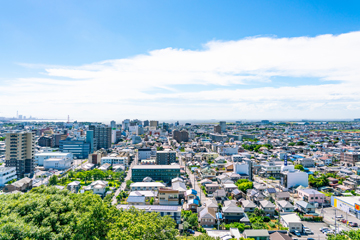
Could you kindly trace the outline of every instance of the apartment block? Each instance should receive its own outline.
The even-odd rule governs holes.
[[[29,132],[14,132],[6,134],[6,146],[5,163],[6,167],[16,167],[17,178],[22,178],[26,175],[32,176],[34,172],[34,157],[35,137],[33,133]]]
[[[174,151],[157,151],[156,156],[156,164],[159,165],[168,165],[172,163],[176,162],[176,152]]]

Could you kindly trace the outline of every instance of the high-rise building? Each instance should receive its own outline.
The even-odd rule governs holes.
[[[122,129],[126,131],[127,130],[129,130],[130,123],[130,119],[125,119],[124,121],[123,119],[122,125]]]
[[[158,125],[158,121],[152,120],[150,122],[150,127],[157,127]]]
[[[145,127],[149,126],[149,122],[150,121],[146,120],[144,121],[143,122],[143,126]]]
[[[227,131],[226,130],[226,121],[220,121],[219,125],[220,125],[222,133],[223,132]]]
[[[156,156],[156,164],[159,165],[170,165],[172,163],[176,162],[176,152],[174,151],[157,151]]]
[[[32,132],[13,132],[6,134],[6,148],[5,161],[6,167],[16,167],[17,178],[22,178],[26,175],[32,176],[34,172],[34,159],[35,137]]]
[[[215,125],[214,127],[214,131],[215,133],[219,133],[220,135],[221,131],[221,126],[219,125]]]
[[[90,131],[91,129],[94,133],[94,139],[97,139],[94,142],[94,150],[97,150],[102,148],[107,149],[109,149],[111,146],[111,127],[106,126],[102,125],[99,126],[91,125],[89,128]],[[95,144],[96,141],[96,145]]]
[[[76,158],[83,159],[87,158],[90,152],[90,143],[88,143],[82,140],[78,140],[67,138],[69,139],[64,140],[60,140],[59,143],[60,143],[59,148],[60,151],[66,153],[72,153]]]
[[[173,133],[173,139],[174,139],[179,143],[184,142],[188,142],[189,140],[189,135],[188,131],[184,130],[178,131],[180,130],[174,130]]]
[[[116,128],[116,123],[113,119],[110,123],[110,125],[112,129]]]

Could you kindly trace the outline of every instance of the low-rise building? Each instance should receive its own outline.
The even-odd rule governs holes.
[[[146,177],[150,177],[155,181],[159,181],[161,180],[165,182],[170,182],[171,180],[172,179],[180,176],[180,166],[178,165],[135,165],[132,169],[131,174],[132,172],[132,181],[136,182],[140,182]]]
[[[292,213],[288,214],[281,214],[280,217],[280,221],[284,227],[288,227],[289,228],[289,232],[293,232],[296,230],[300,232],[302,232],[303,228],[303,223],[302,225],[301,220],[299,216],[295,213]]]
[[[0,167],[0,187],[6,186],[5,185],[5,184],[14,179],[17,179],[16,170],[16,168],[14,167]]]

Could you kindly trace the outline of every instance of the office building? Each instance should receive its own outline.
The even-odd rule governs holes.
[[[6,141],[6,146],[5,163],[6,167],[16,167],[17,178],[22,178],[26,175],[27,176],[32,176],[34,172],[34,154],[35,140],[33,132],[14,132],[12,133],[7,133],[5,141]]]
[[[173,139],[174,139],[179,143],[184,142],[188,142],[189,140],[189,135],[188,131],[184,130],[178,131],[180,130],[174,130],[173,133]]]
[[[94,152],[96,150],[95,148],[95,144],[96,140],[94,138],[94,132],[93,130],[90,130],[86,131],[86,140],[85,142],[90,144],[90,153]]]
[[[71,160],[64,158],[51,158],[44,160],[44,161],[43,165],[46,171],[47,170],[52,169],[61,170],[65,170],[70,168],[72,163]]]
[[[113,129],[116,129],[116,123],[113,119],[110,123],[110,127]]]
[[[158,126],[158,121],[152,120],[150,122],[150,127],[152,127],[157,128]]]
[[[92,125],[89,128],[90,131],[91,129],[94,133],[94,139],[96,139],[96,145],[94,147],[95,149],[93,150],[97,150],[102,148],[107,149],[111,148],[111,127],[106,126],[102,125],[98,126]]]
[[[157,151],[156,156],[156,164],[159,165],[168,165],[172,163],[176,162],[176,152],[174,151]]]
[[[68,153],[72,153],[76,158],[83,159],[87,158],[90,152],[90,147],[91,149],[90,143],[88,143],[82,140],[78,140],[67,138],[69,139],[64,140],[60,140],[60,144],[59,149],[61,152]]]
[[[215,125],[214,128],[214,133],[218,133],[221,134],[221,126],[219,125]]]
[[[144,121],[143,122],[143,126],[145,127],[149,126],[149,122],[150,121],[146,120]]]
[[[137,144],[142,142],[142,140],[140,136],[133,135],[132,138],[132,144]]]
[[[14,167],[1,167],[0,170],[0,187],[1,187],[5,186],[6,183],[14,179],[17,179],[16,170],[16,168]]]
[[[305,172],[300,171],[294,169],[294,165],[283,165],[281,168],[280,179],[280,183],[283,187],[288,189],[290,188],[299,186],[308,187],[308,174]]]
[[[241,179],[248,179],[251,181],[253,180],[252,165],[252,163],[250,159],[245,160],[245,159],[240,162],[238,162],[234,163],[234,173],[239,174],[241,177]]]
[[[72,163],[73,159],[73,154],[70,152],[66,153],[60,152],[45,152],[43,153],[36,153],[34,159],[34,161],[35,165],[42,166],[44,165],[44,161],[48,159],[54,158],[59,159],[64,159],[69,162]]]
[[[359,163],[360,159],[360,153],[358,152],[341,152],[340,157],[341,162],[343,162],[348,166],[355,166],[358,161]]]
[[[138,160],[149,159],[150,159],[151,155],[151,149],[149,148],[140,148],[139,150],[138,148],[137,156]]]
[[[52,147],[52,138],[48,136],[41,136],[38,140],[38,145],[41,147]]]
[[[127,119],[123,120],[122,124],[122,128],[124,131],[129,130],[130,123],[130,119]]]
[[[114,157],[108,156],[110,157],[102,157],[101,160],[101,165],[105,164],[106,163],[107,163],[111,165],[115,165],[120,164],[126,166],[124,167],[128,167],[128,157]]]
[[[131,173],[132,175],[132,181],[137,182],[142,182],[145,177],[149,177],[155,181],[158,181],[171,182],[172,179],[180,176],[180,166],[178,165],[135,165],[132,169]]]
[[[226,121],[220,121],[219,124],[221,128],[221,131],[224,132],[226,131]]]

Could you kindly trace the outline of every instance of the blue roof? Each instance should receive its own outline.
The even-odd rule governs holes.
[[[222,219],[222,215],[219,211],[219,213],[216,213],[216,218],[218,219]]]
[[[314,173],[311,171],[307,172],[307,174],[309,174],[313,175]]]

